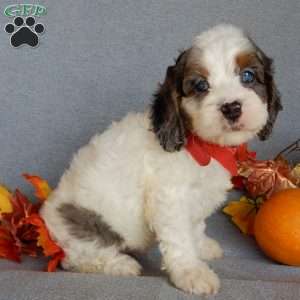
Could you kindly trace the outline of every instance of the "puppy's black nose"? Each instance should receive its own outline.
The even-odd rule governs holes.
[[[220,109],[225,118],[230,121],[234,122],[238,120],[238,119],[241,115],[242,111],[240,102],[236,101],[232,102],[223,104]]]

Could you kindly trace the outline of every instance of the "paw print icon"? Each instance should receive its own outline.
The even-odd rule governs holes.
[[[5,29],[6,32],[11,35],[10,42],[11,40],[11,45],[14,47],[18,47],[22,45],[26,44],[32,47],[34,47],[38,46],[39,42],[39,35],[43,33],[45,30],[44,25],[40,23],[36,23],[35,19],[31,16],[25,19],[25,20],[21,17],[16,17],[13,22],[14,23],[10,23],[6,24]]]

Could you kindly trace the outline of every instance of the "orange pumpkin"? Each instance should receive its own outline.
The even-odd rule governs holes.
[[[255,219],[254,228],[255,237],[258,244],[266,255],[278,262],[289,265],[296,266],[300,266],[300,188],[295,189],[289,189],[283,190],[275,194],[262,205]]]

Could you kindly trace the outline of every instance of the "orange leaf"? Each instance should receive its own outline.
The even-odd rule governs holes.
[[[52,272],[56,271],[56,269],[58,265],[60,262],[64,257],[65,256],[63,251],[60,252],[54,255],[48,263],[47,270],[47,272]]]
[[[245,234],[252,235],[254,234],[254,222],[256,214],[256,213],[255,209],[252,209],[248,214],[246,217],[235,216],[232,218],[232,222],[237,225],[240,230]]]
[[[49,272],[53,272],[56,270],[57,266],[64,257],[64,253],[62,249],[52,240],[45,224],[42,218],[37,214],[33,214],[28,218],[25,221],[26,224],[30,224],[36,226],[36,231],[37,231],[39,235],[37,241],[37,245],[41,247],[42,247],[44,255],[47,256],[52,256],[52,257],[48,263],[47,270]]]
[[[222,211],[232,217],[232,220],[235,225],[245,234],[249,234],[249,235],[253,234],[253,230],[254,222],[257,211],[257,205],[254,200],[249,199],[244,196],[242,196],[239,201],[233,201],[228,204]]]
[[[44,222],[41,217],[37,214],[32,214],[31,216],[27,218],[24,222],[26,224],[31,224],[36,226],[38,234],[39,234],[37,244],[38,246],[42,247],[44,255],[46,256],[50,256],[54,255],[58,253],[63,250],[51,239],[51,238]]]
[[[38,176],[34,175],[27,174],[23,174],[23,176],[28,182],[32,184],[35,189],[35,195],[38,199],[42,201],[46,200],[51,192],[51,189],[46,181]]]

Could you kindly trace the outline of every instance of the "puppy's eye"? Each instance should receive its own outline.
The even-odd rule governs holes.
[[[240,76],[241,76],[241,82],[245,84],[249,84],[254,82],[255,78],[255,73],[254,71],[250,69],[247,69],[243,71],[242,72]]]
[[[194,87],[197,92],[202,93],[207,92],[209,88],[209,82],[208,84],[207,80],[203,79],[199,79],[198,82],[197,80]]]

